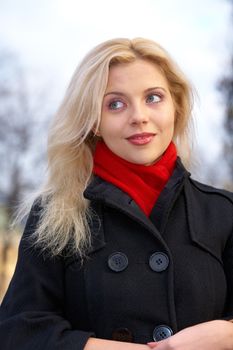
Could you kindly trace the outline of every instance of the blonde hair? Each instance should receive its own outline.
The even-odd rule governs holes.
[[[131,62],[138,58],[149,60],[161,69],[168,82],[175,106],[176,113],[175,124],[174,141],[180,149],[187,147],[187,134],[191,114],[192,100],[192,91],[190,86],[183,74],[165,50],[159,45],[153,41],[141,38],[136,38],[132,40],[119,38],[107,41],[99,45],[89,52],[75,71],[62,103],[51,126],[48,139],[48,177],[40,193],[41,210],[39,222],[35,230],[34,235],[37,244],[44,248],[49,250],[52,255],[57,255],[63,252],[64,248],[68,248],[68,253],[78,252],[82,257],[91,243],[89,224],[89,219],[93,214],[90,210],[88,201],[84,198],[83,193],[91,178],[93,163],[93,154],[97,138],[93,130],[97,130],[100,122],[103,97],[107,86],[109,70],[112,65]]]

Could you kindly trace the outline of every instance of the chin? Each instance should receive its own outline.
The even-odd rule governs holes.
[[[148,166],[153,164],[158,160],[145,159],[147,160],[141,160],[141,161],[137,159],[138,160],[134,160],[136,161],[132,163],[134,163],[140,165]]]

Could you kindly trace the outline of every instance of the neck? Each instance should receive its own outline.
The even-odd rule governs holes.
[[[149,215],[160,194],[174,170],[177,157],[176,148],[172,141],[161,158],[153,164],[148,166],[131,163],[121,158],[115,154],[107,147],[103,141],[97,142],[97,144],[94,156],[94,164],[93,173],[105,180],[113,184],[125,192],[136,202],[146,215]]]

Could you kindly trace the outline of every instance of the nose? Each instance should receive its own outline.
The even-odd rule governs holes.
[[[132,105],[130,116],[130,124],[146,124],[149,120],[148,110],[143,106],[141,104],[137,104],[133,106]]]

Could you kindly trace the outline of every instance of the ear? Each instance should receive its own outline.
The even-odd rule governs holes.
[[[94,136],[101,137],[100,131],[95,127],[94,128],[93,126],[92,131],[94,135]]]
[[[93,133],[96,135],[94,136],[101,137],[100,131],[98,130],[97,130]]]

